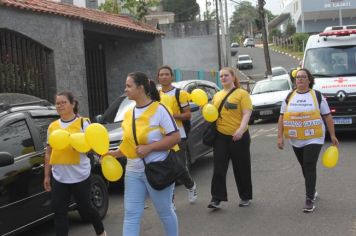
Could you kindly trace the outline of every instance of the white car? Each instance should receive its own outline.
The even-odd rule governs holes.
[[[253,38],[246,38],[243,43],[243,46],[246,47],[252,47],[250,48],[255,47],[255,43]]]
[[[237,66],[235,66],[239,69],[249,68],[252,69],[253,67],[253,63],[252,58],[248,55],[239,55],[237,61]]]
[[[280,110],[282,102],[286,99],[287,95],[293,90],[293,85],[288,74],[283,74],[274,76],[270,79],[265,79],[257,82],[253,89],[251,93],[251,98],[253,107],[253,111],[250,120],[250,124],[259,119],[278,118],[280,114]]]

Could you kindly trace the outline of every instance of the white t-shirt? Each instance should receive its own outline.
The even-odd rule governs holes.
[[[164,92],[162,91],[163,93],[172,97],[173,97],[174,101],[177,102],[176,99],[175,92],[176,94],[176,89],[175,86],[172,90]],[[187,137],[183,126],[182,127],[178,126],[180,134],[180,135],[182,139]],[[180,104],[182,108],[183,109],[189,106],[189,103],[182,103]]]
[[[289,103],[288,112],[302,112],[311,111],[317,109],[315,106],[313,98],[311,92],[311,91],[315,91],[311,90],[305,93],[300,93],[296,92],[294,96],[290,99]],[[309,139],[303,140],[293,139],[289,139],[289,141],[293,146],[298,147],[303,147],[310,144],[323,144],[325,139],[325,126],[323,121],[322,124],[323,136],[319,138]],[[330,114],[330,109],[324,96],[322,96],[322,100],[320,106],[320,114],[322,115],[326,115]],[[285,101],[285,99],[282,104],[280,113],[283,114],[287,111],[287,105]],[[319,106],[319,104],[316,105]]]
[[[76,165],[52,165],[52,174],[56,181],[63,183],[77,183],[82,181],[88,178],[91,172],[91,168],[90,161],[86,154],[81,153],[80,156],[80,163]],[[63,129],[67,127],[71,124],[77,119],[81,119],[78,116],[77,118],[71,121],[67,122],[60,120],[60,125]],[[83,128],[82,132],[84,132],[87,127],[89,126],[89,122],[84,120],[83,124]],[[49,136],[48,134],[47,137]],[[47,142],[48,144],[48,139]]]
[[[168,135],[177,131],[179,131],[174,119],[166,109],[166,108],[161,105],[159,105],[156,112],[150,119],[150,127],[162,127],[167,136]],[[127,171],[140,172],[144,172],[144,164],[142,158],[136,158],[134,159],[127,159],[127,163],[126,168]],[[146,163],[164,160],[168,155],[168,151],[155,151],[157,152],[152,152],[148,154],[145,158]],[[148,142],[149,144],[160,140],[165,136],[161,134],[160,129],[153,129],[148,135]],[[135,107],[135,119],[137,119],[147,108],[150,104],[143,107]],[[136,130],[140,128],[136,126]]]

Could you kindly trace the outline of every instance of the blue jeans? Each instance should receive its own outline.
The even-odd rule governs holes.
[[[164,227],[165,233],[166,236],[178,236],[178,222],[176,214],[172,207],[172,199],[174,187],[174,184],[162,190],[156,190],[151,187],[148,182],[145,173],[127,171],[125,175],[125,181],[124,204],[125,210],[123,230],[123,236],[140,236],[140,224],[143,214],[146,196],[149,195]]]

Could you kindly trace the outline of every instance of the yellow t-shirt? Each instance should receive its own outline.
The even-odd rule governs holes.
[[[216,122],[218,131],[226,135],[233,135],[235,131],[239,128],[241,123],[243,114],[243,110],[252,110],[252,104],[249,93],[245,90],[238,88],[233,93],[229,95],[220,113],[220,116]],[[228,93],[228,91],[222,90],[215,94],[213,99],[212,104],[218,109],[221,103],[224,98]],[[248,125],[246,129],[248,129]]]

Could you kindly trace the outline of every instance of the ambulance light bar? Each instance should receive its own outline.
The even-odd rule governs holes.
[[[348,30],[333,30],[320,33],[319,36],[349,36],[353,34],[356,34],[356,29],[352,29]]]

